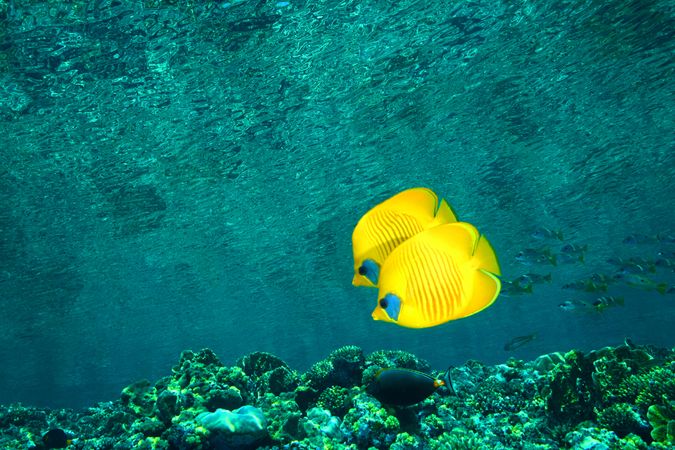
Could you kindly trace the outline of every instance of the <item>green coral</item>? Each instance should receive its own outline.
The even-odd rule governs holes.
[[[646,411],[649,406],[659,402],[663,396],[670,398],[675,398],[675,373],[670,365],[666,367],[655,367],[646,372],[640,374],[630,375],[621,382],[616,390],[616,396],[621,399],[628,402],[633,402],[639,406],[642,411]]]
[[[574,350],[565,354],[565,363],[556,365],[549,375],[549,386],[547,390],[546,409],[555,421],[578,423],[592,418],[593,406],[599,401],[600,393],[593,380],[594,367],[592,359],[579,351]]]
[[[632,433],[638,435],[642,435],[647,428],[647,424],[633,405],[626,403],[615,403],[604,409],[600,410],[596,410],[596,421],[602,427],[615,432],[620,437],[625,437]]]
[[[331,386],[335,385],[349,388],[357,385],[360,383],[365,364],[365,358],[360,348],[355,346],[345,346],[334,351],[324,360],[318,362],[312,366],[308,372],[304,374],[302,378],[305,383],[312,388],[321,391]]]
[[[360,447],[374,446],[378,447],[391,445],[400,430],[400,424],[397,418],[389,413],[389,411],[382,407],[367,394],[358,394],[353,399],[353,406],[345,416],[343,422],[345,430],[349,430],[356,444]]]
[[[446,432],[441,435],[435,440],[430,443],[430,450],[436,450],[452,449],[455,450],[472,450],[480,448],[485,448],[485,443],[479,434],[470,430],[456,427],[449,432]]]
[[[412,435],[406,432],[403,432],[398,434],[396,439],[394,443],[390,446],[390,450],[409,450],[420,449],[425,448],[425,446],[419,437],[413,434]]]
[[[338,417],[344,417],[344,416],[352,406],[350,391],[348,389],[338,386],[331,386],[320,394],[316,404],[322,408],[331,411],[332,414]]]
[[[157,396],[157,392],[154,386],[147,380],[141,380],[126,387],[122,390],[121,397],[122,404],[126,406],[133,413],[140,416],[147,416],[152,412]]]
[[[376,366],[380,368],[393,367],[397,367],[417,370],[423,372],[428,373],[431,369],[430,365],[425,361],[419,359],[412,353],[400,350],[380,350],[369,355],[365,363],[370,366]]]
[[[258,400],[258,405],[263,411],[268,420],[268,431],[272,440],[278,443],[286,442],[296,440],[302,437],[298,427],[302,414],[297,404],[294,400],[292,393],[283,393],[278,396],[270,393],[268,393]]]
[[[670,401],[663,405],[653,405],[648,408],[647,417],[652,428],[651,435],[654,441],[670,445],[675,444],[675,401]]]

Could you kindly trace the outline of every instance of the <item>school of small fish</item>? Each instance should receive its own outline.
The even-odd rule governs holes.
[[[610,308],[624,305],[626,297],[617,295],[608,295],[614,286],[625,287],[663,294],[675,294],[675,288],[661,280],[668,277],[672,280],[675,273],[675,251],[672,247],[675,242],[675,238],[665,234],[659,234],[652,236],[641,234],[631,234],[621,241],[628,248],[640,248],[643,254],[648,247],[658,248],[653,259],[637,255],[626,257],[611,257],[606,262],[610,269],[605,273],[592,273],[588,276],[564,283],[560,288],[566,292],[574,292],[575,297],[558,304],[561,310],[593,313],[602,312]],[[589,250],[588,245],[566,243],[561,246],[559,253],[553,250],[554,243],[564,241],[562,231],[540,227],[531,232],[531,237],[542,242],[542,246],[535,248],[527,248],[517,253],[515,260],[530,269],[534,266],[550,270],[559,264],[577,264],[582,267],[585,263],[585,256]],[[509,296],[533,294],[535,284],[551,283],[553,274],[549,273],[545,276],[529,273],[524,274],[512,280],[503,280],[503,295]]]

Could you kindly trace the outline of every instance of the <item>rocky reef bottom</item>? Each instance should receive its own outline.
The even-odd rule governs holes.
[[[47,430],[62,429],[69,438],[68,449],[381,449],[508,449],[584,448],[589,449],[666,449],[675,446],[675,351],[627,343],[617,347],[608,347],[586,353],[579,351],[548,354],[528,362],[512,359],[492,367],[473,360],[442,373],[434,373],[426,362],[404,351],[379,351],[367,355],[355,345],[339,348],[302,375],[270,353],[258,352],[244,356],[232,367],[224,366],[211,350],[185,351],[171,373],[156,382],[141,381],[124,388],[118,400],[98,404],[83,411],[42,409],[18,405],[0,406],[0,447],[5,449],[60,448],[42,441]],[[379,370],[388,367],[413,369],[450,381],[421,402],[405,407],[382,404],[371,393]]]

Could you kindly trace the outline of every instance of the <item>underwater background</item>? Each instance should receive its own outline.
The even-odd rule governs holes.
[[[489,364],[573,349],[591,350],[625,341],[671,348],[675,343],[675,272],[675,88],[675,6],[672,1],[372,1],[244,1],[222,2],[164,1],[2,1],[0,6],[0,402],[75,408],[118,397],[122,388],[139,379],[156,380],[171,370],[182,350],[211,348],[226,365],[253,351],[269,352],[302,371],[343,345],[410,351],[439,370],[474,359]],[[460,219],[475,224],[493,244],[506,282],[527,273],[551,274],[551,280],[523,292],[504,292],[494,305],[479,314],[433,328],[409,329],[371,320],[375,291],[352,287],[351,233],[359,218],[373,206],[403,189],[427,186],[450,203]],[[561,304],[590,305],[600,296],[624,297],[624,304],[603,308],[561,308]],[[517,350],[504,350],[513,337],[537,335]],[[541,239],[540,228],[563,233]],[[545,257],[533,262],[519,257],[530,253]]]

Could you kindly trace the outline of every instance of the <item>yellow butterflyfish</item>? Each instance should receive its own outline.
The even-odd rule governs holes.
[[[501,288],[499,265],[495,253],[487,239],[470,223],[457,222],[437,226],[419,233],[402,243],[390,253],[381,268],[379,283],[378,303],[372,314],[373,319],[396,323],[401,326],[413,328],[431,327],[474,314],[488,307],[496,300]]]
[[[354,261],[354,275],[352,283],[356,286],[377,287],[380,268],[387,257],[397,246],[426,229],[442,224],[456,222],[457,218],[448,204],[445,200],[439,200],[434,192],[426,188],[413,188],[401,192],[388,199],[369,210],[358,222],[353,232],[352,238]]]

